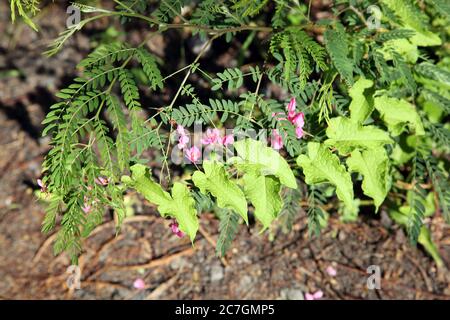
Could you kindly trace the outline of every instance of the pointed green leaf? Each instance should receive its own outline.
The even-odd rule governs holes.
[[[236,184],[229,179],[224,167],[220,163],[213,161],[203,161],[203,167],[205,172],[198,171],[194,172],[192,179],[195,185],[199,188],[201,192],[205,194],[208,192],[212,194],[217,200],[217,205],[221,208],[226,208],[233,209],[242,216],[244,220],[248,223],[247,208],[247,203],[243,192]]]
[[[153,181],[148,168],[140,164],[136,164],[131,167],[132,176],[122,176],[122,182],[135,189],[145,197],[150,202],[158,206],[158,210],[163,217],[171,216],[177,220],[180,230],[189,235],[191,241],[193,241],[199,226],[196,209],[195,208],[195,201],[191,195],[189,189],[184,184],[177,182],[174,185],[172,189],[172,196],[167,192],[157,183]]]
[[[150,202],[158,206],[163,205],[172,200],[171,196],[168,192],[164,191],[160,184],[157,183],[152,180],[149,169],[145,166],[140,164],[134,164],[130,169],[131,173],[132,173],[131,177],[127,176],[122,176],[122,182],[135,189],[140,193]]]
[[[344,117],[338,117],[330,119],[329,126],[326,131],[328,138],[325,142],[325,144],[337,148],[340,153],[345,154],[357,149],[370,149],[384,146],[386,144],[391,144],[393,142],[388,133],[383,130],[371,125],[364,126],[358,123],[353,122],[349,119]]]
[[[191,241],[194,241],[197,232],[199,227],[199,224],[197,215],[197,211],[195,207],[195,201],[190,192],[187,186],[179,182],[175,182],[172,188],[172,196],[173,200],[164,204],[159,207],[159,210],[162,216],[170,216],[175,218],[178,223],[180,230],[189,235]]]
[[[373,101],[372,97],[366,97],[364,93],[367,89],[373,87],[373,81],[364,78],[360,78],[349,90],[349,94],[352,99],[349,107],[351,115],[350,118],[353,122],[357,122],[362,124],[370,115],[374,109],[373,105]]]
[[[244,188],[244,192],[255,208],[255,216],[263,225],[265,229],[269,227],[271,223],[278,215],[282,207],[282,199],[280,193],[281,185],[278,179],[273,176],[265,176],[253,174],[246,174],[243,176]]]
[[[314,142],[310,142],[308,145],[308,156],[304,155],[300,155],[297,159],[298,165],[302,167],[306,183],[310,185],[327,182],[333,184],[336,188],[337,197],[344,202],[350,209],[353,205],[353,186],[350,174],[346,170],[344,166],[340,164],[339,158],[330,151],[327,146]]]
[[[421,119],[414,106],[408,102],[404,100],[385,96],[379,96],[374,99],[374,104],[375,108],[379,111],[383,120],[387,125],[392,135],[397,136],[402,132],[406,124],[408,123],[414,128],[417,135],[423,135],[425,134]]]
[[[264,145],[263,142],[250,139],[246,139],[235,142],[233,145],[241,159],[241,162],[239,159],[233,158],[238,163],[245,165],[251,165],[256,168],[258,168],[261,175],[273,175],[279,178],[280,183],[290,188],[296,189],[297,185],[295,177],[289,165],[283,157],[278,152],[271,148]]]
[[[372,149],[361,152],[356,150],[351,153],[351,157],[347,158],[347,165],[350,171],[359,172],[363,177],[362,187],[364,194],[374,199],[377,212],[379,207],[383,202],[386,196],[390,186],[389,175],[389,160],[385,150],[381,147],[379,148]]]

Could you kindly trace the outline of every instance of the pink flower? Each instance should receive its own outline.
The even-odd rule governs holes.
[[[197,162],[200,158],[201,157],[201,153],[198,147],[194,146],[185,151],[186,153],[186,157],[193,163]]]
[[[222,139],[222,144],[225,146],[229,145],[234,143],[234,138],[233,134],[228,134],[230,135],[225,135]]]
[[[189,142],[189,137],[186,133],[186,131],[183,126],[179,125],[178,124],[176,131],[177,132],[179,136],[178,143],[178,148],[181,150],[185,148]]]
[[[97,183],[99,185],[104,186],[108,185],[109,181],[109,180],[110,179],[106,178],[99,176],[99,177],[94,179],[95,183]]]
[[[173,221],[169,226],[171,229],[172,233],[176,235],[177,237],[182,238],[184,235],[184,233],[180,230],[177,222],[175,221]]]
[[[333,277],[337,275],[337,270],[332,266],[328,266],[326,269],[326,271],[328,274],[329,275]]]
[[[304,134],[303,129],[302,127],[297,127],[296,130],[296,135],[298,139],[302,138]]]
[[[323,292],[320,290],[312,294],[310,293],[306,293],[305,296],[305,300],[317,300],[322,298],[323,296]]]
[[[84,213],[87,214],[91,211],[92,208],[91,205],[90,205],[86,203],[85,202],[83,207],[81,207],[81,208]]]
[[[180,135],[186,135],[186,132],[183,126],[181,125],[177,125],[177,127],[176,132]]]
[[[294,96],[290,101],[287,107],[288,114],[288,118],[291,122],[291,119],[295,117],[296,113],[296,100]]]
[[[141,278],[139,278],[135,280],[133,284],[133,287],[139,290],[141,290],[145,289],[145,283],[143,279]]]
[[[296,97],[292,98],[287,106],[287,111],[288,115],[287,120],[289,120],[296,128],[296,135],[298,139],[302,138],[304,134],[303,128],[305,123],[304,117],[304,113],[302,112],[296,112],[296,102],[295,98]],[[272,113],[272,116],[277,116],[282,113]],[[282,120],[286,120],[285,118],[277,117],[278,121]]]
[[[273,129],[272,132],[271,141],[271,145],[275,150],[279,150],[283,147],[283,143],[281,135],[279,134],[277,129]]]
[[[183,135],[179,137],[177,148],[181,150],[185,148],[189,142],[189,137],[187,135]]]
[[[37,179],[37,183],[40,188],[41,188],[40,191],[44,193],[48,192],[47,191],[47,188],[41,179]]]
[[[303,112],[302,112],[295,114],[295,115],[290,121],[297,127],[303,127],[304,125],[304,116]]]
[[[202,140],[201,139],[202,144],[207,145],[211,144],[220,143],[221,141],[220,135],[220,131],[217,129],[207,129],[205,136]]]

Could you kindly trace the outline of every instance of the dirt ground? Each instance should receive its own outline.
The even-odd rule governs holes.
[[[70,81],[74,67],[89,49],[89,39],[87,33],[78,35],[75,42],[70,42],[58,56],[50,58],[41,55],[48,41],[63,29],[65,19],[64,6],[52,6],[42,12],[39,21],[41,32],[37,35],[21,25],[10,26],[6,2],[0,3],[0,264],[0,299],[292,299],[301,299],[304,293],[322,290],[326,299],[450,299],[449,273],[446,268],[438,270],[432,259],[419,247],[411,247],[402,229],[397,226],[385,215],[370,217],[362,215],[356,223],[342,224],[334,214],[319,238],[310,238],[307,231],[305,214],[300,211],[291,233],[286,234],[275,228],[273,240],[266,234],[259,235],[257,228],[242,226],[230,252],[223,260],[214,255],[214,242],[217,237],[218,223],[210,214],[204,214],[201,219],[201,231],[193,248],[187,238],[179,239],[170,234],[168,223],[147,206],[137,206],[136,215],[126,220],[120,234],[116,237],[113,222],[108,216],[85,242],[85,251],[80,258],[81,276],[81,290],[68,290],[66,283],[70,261],[66,255],[53,256],[51,246],[53,235],[47,237],[40,233],[40,225],[44,215],[44,207],[34,198],[33,191],[37,189],[36,180],[40,175],[40,165],[49,148],[48,139],[40,137],[41,123],[47,109],[55,101],[52,96],[59,87]],[[439,216],[429,221],[433,235],[446,266],[450,266],[450,227],[445,225]],[[381,266],[381,290],[368,290],[366,283],[369,274],[365,270],[371,265]],[[147,287],[143,290],[134,289],[133,283],[136,278],[143,278]],[[324,270],[331,265],[337,270],[337,276],[331,276]]]

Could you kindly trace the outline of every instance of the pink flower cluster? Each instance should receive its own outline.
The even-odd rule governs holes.
[[[187,147],[190,140],[188,134],[183,126],[178,125],[176,131],[179,137],[177,146],[179,150],[184,150],[185,154],[189,161],[196,163],[201,157],[201,151],[197,146]],[[218,129],[207,129],[205,134],[201,141],[203,145],[219,145],[226,146],[231,144],[234,142],[234,138],[232,134],[226,135],[222,137]]]
[[[185,152],[185,154],[188,159],[193,163],[197,162],[200,158],[201,157],[201,153],[198,147],[194,146],[190,148],[187,148],[188,145],[190,140],[189,136],[184,127],[180,125],[178,125],[176,131],[179,137],[178,138],[178,146],[177,144],[178,149],[186,151]]]
[[[203,145],[221,145],[226,146],[231,144],[234,143],[234,138],[232,134],[221,137],[220,131],[216,128],[214,129],[207,129],[206,133],[202,140],[201,141]]]
[[[296,128],[296,135],[298,139],[302,138],[304,134],[303,128],[305,123],[304,118],[304,112],[296,112],[296,100],[294,96],[290,101],[287,107],[287,118]],[[283,147],[283,143],[282,138],[277,129],[272,129],[271,143],[272,147],[277,150],[281,149]],[[275,113],[271,116],[277,116],[281,113]],[[286,120],[283,118],[277,118],[277,120]]]
[[[185,235],[184,234],[179,228],[179,227],[178,223],[174,220],[169,226],[171,229],[172,233],[176,235],[177,237],[181,238]]]

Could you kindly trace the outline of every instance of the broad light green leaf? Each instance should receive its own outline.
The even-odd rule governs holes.
[[[265,229],[269,227],[271,223],[278,215],[282,207],[282,199],[280,193],[281,185],[278,179],[273,176],[265,176],[247,173],[243,176],[244,188],[244,192],[255,208],[255,216],[263,225]]]
[[[280,183],[290,188],[296,189],[297,185],[295,177],[289,165],[283,157],[278,152],[271,148],[264,145],[263,142],[250,139],[246,139],[235,142],[233,145],[241,159],[235,157],[233,160],[239,164],[248,165],[259,169],[261,175],[273,175],[279,178]]]
[[[393,98],[385,96],[379,96],[374,99],[374,104],[375,108],[379,111],[383,120],[387,125],[392,135],[397,136],[402,132],[406,124],[408,123],[415,129],[416,135],[423,135],[425,134],[422,122],[418,113],[413,105],[406,101],[401,99]]]
[[[412,44],[419,46],[435,46],[443,44],[438,34],[436,34],[429,31],[425,23],[425,19],[419,9],[415,5],[412,1],[408,0],[382,0],[382,2],[388,6],[401,20],[405,28],[414,30],[416,32],[414,36],[412,36],[410,40]]]
[[[140,164],[136,164],[131,167],[132,176],[122,176],[122,182],[135,189],[145,197],[150,202],[158,206],[158,210],[163,217],[169,216],[175,218],[179,225],[180,230],[189,235],[191,241],[193,241],[197,232],[199,224],[195,207],[195,201],[191,195],[189,189],[184,184],[177,182],[174,185],[172,189],[172,196],[167,192],[157,183],[152,180],[148,168]]]
[[[194,241],[197,232],[199,227],[199,224],[197,215],[197,211],[195,207],[195,201],[190,192],[187,186],[179,182],[175,182],[172,188],[172,195],[173,201],[160,205],[159,209],[160,213],[164,216],[170,216],[175,218],[179,225],[179,229],[190,236],[191,241]]]
[[[326,131],[328,138],[325,142],[326,145],[336,147],[341,154],[345,154],[357,149],[370,149],[385,146],[383,145],[394,143],[387,132],[374,126],[370,125],[364,126],[358,123],[353,122],[349,119],[344,117],[338,117],[330,119],[329,125]]]
[[[329,150],[329,148],[325,145],[313,142],[309,142],[308,145],[308,156],[304,155],[300,155],[297,159],[298,165],[302,167],[306,183],[310,185],[327,182],[333,184],[336,188],[337,197],[344,202],[344,204],[350,208],[354,205],[353,200],[353,186],[350,174],[340,162],[339,158]]]
[[[362,123],[368,118],[374,109],[373,104],[373,100],[371,96],[367,97],[364,93],[367,89],[373,87],[373,81],[364,78],[360,78],[349,90],[349,94],[352,99],[349,107],[351,115],[350,118],[353,122]]]
[[[419,56],[419,51],[416,45],[412,44],[408,39],[393,39],[383,43],[383,47],[378,52],[382,53],[385,60],[393,60],[392,51],[398,52],[401,56],[405,58],[407,62],[415,64]]]
[[[362,152],[356,150],[351,153],[351,157],[347,158],[347,165],[350,171],[359,172],[363,177],[362,187],[364,194],[374,199],[374,202],[377,212],[379,207],[383,202],[387,194],[390,187],[389,170],[389,160],[384,148],[380,147],[374,149],[366,150]]]
[[[217,205],[221,208],[233,209],[242,216],[244,220],[248,223],[247,208],[247,202],[241,189],[234,183],[230,180],[222,164],[214,161],[203,161],[203,167],[205,172],[197,171],[193,173],[192,180],[204,195],[208,192],[212,194],[217,200]]]
[[[135,189],[140,193],[150,202],[158,206],[163,205],[172,200],[171,196],[168,192],[164,191],[160,184],[157,183],[152,180],[149,169],[145,166],[140,164],[134,164],[130,169],[131,173],[132,173],[131,177],[127,176],[122,176],[122,182]]]

